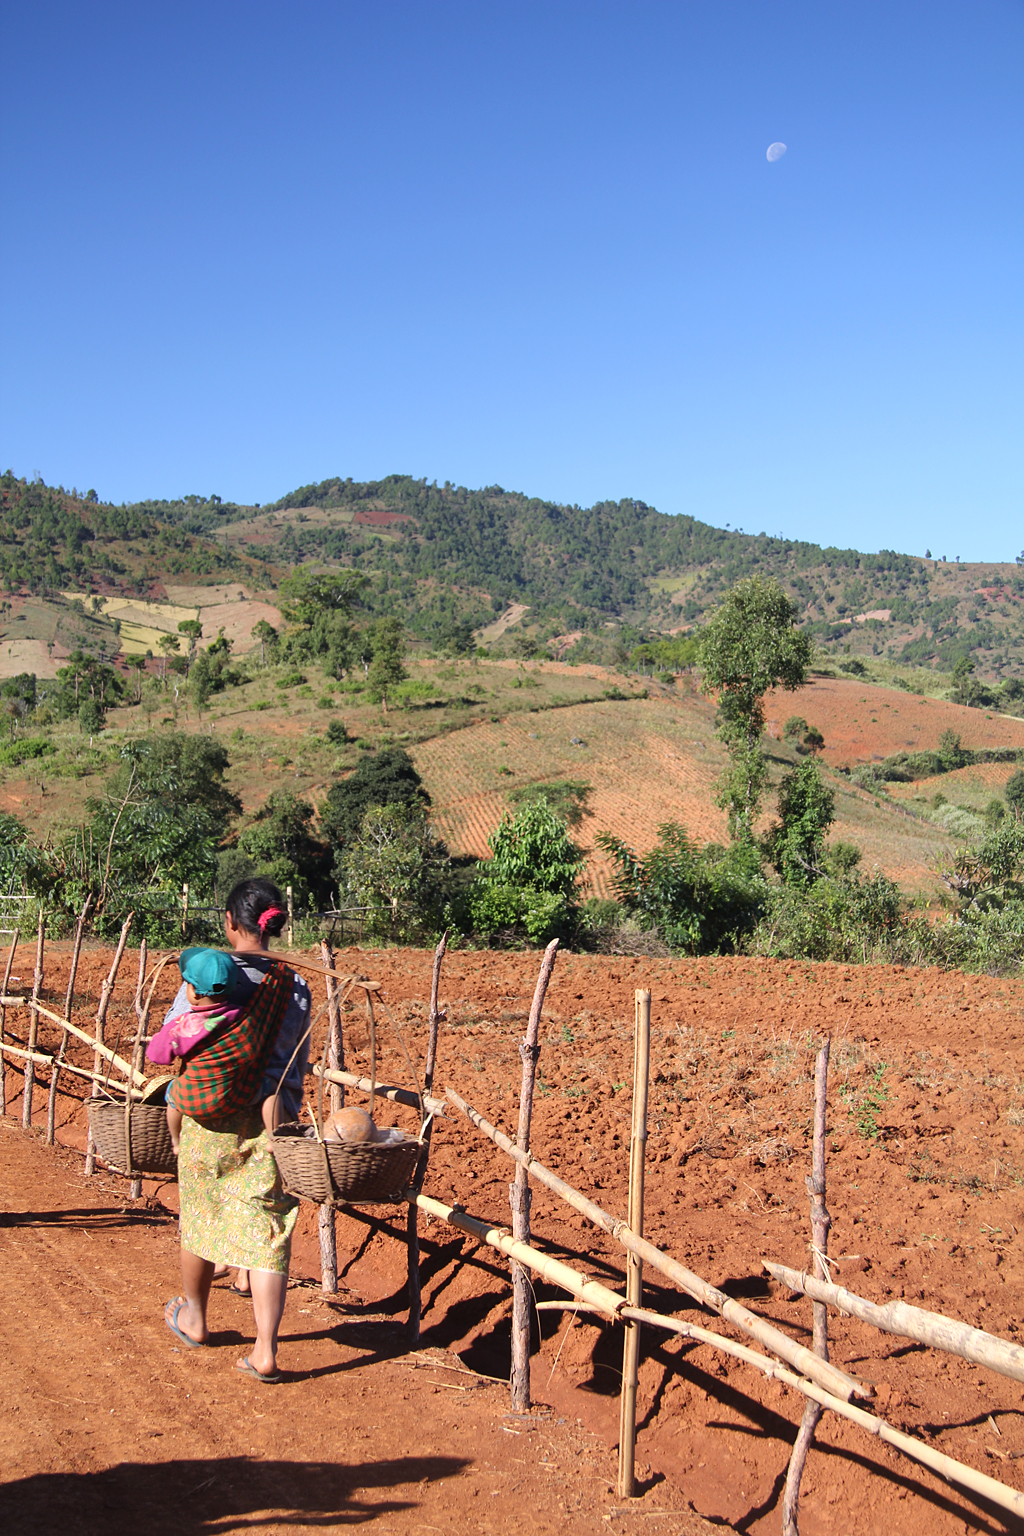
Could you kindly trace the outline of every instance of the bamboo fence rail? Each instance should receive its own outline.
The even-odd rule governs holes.
[[[354,1089],[369,1094],[372,1088],[375,1094],[411,1108],[419,1109],[420,1101],[413,1091],[392,1085],[377,1083],[372,1085],[370,1079],[342,1070],[321,1069],[320,1063],[314,1063],[311,1070],[315,1076],[322,1076],[326,1082]],[[423,1108],[435,1118],[444,1118],[447,1105],[446,1100],[423,1094]]]
[[[753,1366],[765,1376],[778,1381],[855,1424],[946,1479],[1019,1516],[1024,1515],[1024,1495],[915,1439],[855,1405],[832,1395],[814,1383],[741,1344],[693,1324],[652,1311],[622,1306],[619,1316],[636,1320],[710,1346]],[[604,1314],[602,1305],[570,1302],[537,1302],[538,1310],[575,1310]]]
[[[765,1270],[792,1291],[807,1296],[816,1302],[834,1306],[840,1311],[885,1332],[926,1344],[992,1370],[1015,1381],[1024,1382],[1024,1348],[972,1326],[900,1301],[878,1305],[858,1296],[842,1287],[780,1264],[762,1260]]]
[[[449,1088],[446,1096],[489,1138],[528,1169],[530,1175],[567,1201],[574,1208],[677,1285],[680,1289],[718,1314],[825,1389],[847,1400],[855,1396],[866,1398],[873,1394],[872,1388],[834,1366],[817,1358],[812,1352],[693,1273],[654,1245],[630,1232],[626,1223],[612,1216],[552,1173],[528,1153],[522,1153],[513,1143]]]

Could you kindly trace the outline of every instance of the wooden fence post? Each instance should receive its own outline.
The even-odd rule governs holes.
[[[43,979],[43,960],[45,937],[45,921],[44,908],[40,905],[38,923],[36,957],[29,1018],[28,1051],[34,1053],[37,1049],[39,1015],[37,1007]],[[35,1061],[30,1055],[25,1064],[22,1121],[23,1128],[27,1129],[31,1126],[35,1072]]]
[[[128,936],[133,921],[134,913],[129,913],[122,927],[109,974],[102,984],[95,1024],[95,1041],[97,1046],[104,1047],[105,1018]],[[84,1171],[87,1176],[91,1176],[95,1168],[95,1145],[90,1128],[88,1137]],[[94,1053],[94,1072],[99,1075],[105,1058],[98,1048]],[[99,1081],[94,1079],[91,1097],[98,1097],[101,1091]],[[130,1062],[128,1065],[129,1085],[132,1080]]]
[[[2,996],[7,996],[9,991],[10,978],[13,966],[19,935],[19,931],[16,927],[13,931],[11,944],[5,967]],[[6,1115],[6,1058],[0,1052],[0,1114]],[[6,1006],[0,1005],[0,1045],[4,1043],[6,1020]]]
[[[531,1285],[526,1267],[513,1259],[511,1266],[513,1293],[511,1378],[511,1405],[513,1412],[527,1412],[530,1406],[530,1315]],[[538,1042],[540,1016],[548,984],[555,961],[558,943],[556,938],[546,948],[537,982],[526,1033],[519,1049],[522,1065],[522,1074],[517,1145],[524,1152],[529,1150],[533,1095],[540,1048]],[[513,1239],[528,1242],[530,1234],[530,1193],[526,1167],[517,1164],[514,1183],[510,1187]]]
[[[409,1308],[407,1324],[408,1343],[415,1345],[419,1340],[421,1316],[421,1297],[419,1265],[418,1208],[412,1200],[407,1211],[407,1263]],[[443,1015],[439,1005],[439,985],[441,968],[446,949],[448,933],[446,929],[435,949],[432,971],[426,1060],[424,1074],[424,1101],[430,1093],[434,1077],[439,1029]],[[419,1158],[412,1183],[413,1190],[418,1194],[422,1189],[428,1164],[432,1124],[431,1118],[424,1133],[424,1146]]]
[[[636,1236],[643,1236],[644,1185],[650,1046],[651,991],[638,989],[635,994],[635,1021],[632,1124],[631,1130],[627,1224]],[[641,1323],[634,1321],[625,1323],[620,1410],[618,1493],[619,1498],[632,1498],[635,1491],[635,1426]],[[642,1307],[642,1260],[633,1252],[627,1255],[626,1298],[629,1307]]]
[[[136,993],[134,1003],[137,1020],[137,1030],[131,1058],[131,1065],[135,1071],[142,1071],[145,1052],[144,1036],[148,1022],[143,1000],[143,996],[147,959],[147,942],[144,936],[140,943],[139,964]],[[129,1198],[133,1200],[140,1199],[142,1192],[142,1177],[133,1171],[129,1187]],[[131,1168],[130,1109],[126,1104],[126,1149],[129,1168]],[[130,1084],[126,1099],[131,1100]]]
[[[290,884],[286,888],[287,923],[287,948],[292,949],[294,941],[294,921],[293,890]]]
[[[76,925],[75,937],[69,972],[64,1011],[64,1017],[70,1020],[74,996],[74,991],[85,924],[92,902],[91,892],[87,897]],[[68,1033],[66,1027],[63,1031],[51,1075],[49,1094],[46,1142],[51,1146],[55,1141],[56,1105],[61,1067],[67,1045]]]
[[[320,1205],[318,1216],[318,1227],[323,1293],[330,1295],[338,1294],[337,1272],[336,1213],[330,1201]],[[327,1063],[329,1070],[341,1070],[343,1065],[343,1046],[337,984],[334,976],[326,975],[325,979],[329,1021],[329,1039]],[[333,950],[328,942],[322,940],[320,948],[324,969],[332,972],[335,968],[335,958]],[[344,1102],[344,1090],[333,1081],[330,1085],[330,1098],[332,1113],[341,1108]]]
[[[817,1056],[815,1069],[812,1174],[805,1181],[811,1202],[812,1256],[824,1280],[828,1282],[827,1247],[831,1219],[825,1201],[826,1189],[825,1137],[826,1131],[827,1085],[830,1041],[826,1039]],[[782,1516],[783,1536],[799,1536],[798,1518],[800,1484],[809,1449],[824,1409],[812,1400],[805,1409],[791,1456],[786,1480]],[[829,1360],[826,1303],[815,1301],[813,1305],[812,1349],[822,1360]]]
[[[182,919],[181,930],[183,939],[186,937],[189,905],[189,886],[188,882],[184,882],[182,886]]]

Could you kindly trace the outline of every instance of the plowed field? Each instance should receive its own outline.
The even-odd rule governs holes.
[[[502,1389],[434,1369],[429,1393],[401,1341],[404,1218],[382,1207],[338,1218],[345,1292],[332,1304],[298,1285],[285,1316],[282,1388],[267,1393],[231,1370],[252,1330],[246,1302],[219,1294],[212,1305],[216,1348],[183,1359],[160,1322],[160,1304],[174,1289],[174,1185],[147,1185],[151,1204],[137,1215],[119,1205],[110,1175],[83,1186],[76,1165],[24,1138],[9,1116],[21,1112],[20,1072],[8,1070],[1,1222],[9,1282],[0,1373],[6,1420],[0,1514],[9,1530],[108,1529],[140,1517],[152,1529],[239,1532],[256,1524],[277,1532],[375,1519],[385,1530],[598,1530],[696,1529],[685,1510],[745,1532],[778,1532],[782,1480],[802,1401],[736,1361],[645,1331],[638,1412],[643,1503],[624,1517],[610,1491],[622,1343],[617,1331],[573,1314],[543,1313],[532,1378],[540,1416],[522,1424],[504,1418]],[[1024,1289],[1020,1197],[1024,1182],[1023,990],[1018,982],[923,971],[738,961],[638,962],[567,954],[558,958],[545,1012],[532,1145],[536,1155],[617,1215],[625,1206],[634,988],[653,990],[652,1083],[645,1228],[652,1240],[797,1338],[809,1338],[810,1306],[763,1279],[762,1254],[799,1267],[807,1262],[811,1059],[822,1034],[833,1034],[828,1150],[831,1250],[839,1282],[876,1301],[899,1295],[1019,1342]],[[832,1314],[832,1359],[875,1386],[875,1412],[1015,1489],[1024,1487],[1021,1385]],[[825,1415],[807,1466],[801,1515],[803,1536],[882,1530],[913,1536],[1019,1528],[854,1427]],[[538,957],[465,952],[447,958],[440,992],[447,1005],[436,1086],[450,1083],[494,1122],[515,1125],[519,1052]],[[507,1373],[509,1292],[505,1262],[437,1223],[422,1223],[425,1358],[497,1378]],[[452,1111],[437,1126],[426,1190],[497,1223],[508,1220],[509,1161]],[[622,1284],[622,1251],[538,1186],[532,1207],[535,1242],[611,1285]],[[423,1058],[429,955],[348,951],[338,961],[380,980],[416,1062]],[[305,1207],[296,1244],[295,1278],[318,1276],[315,1212]],[[646,1304],[707,1322],[696,1306],[648,1271]],[[365,1022],[359,1010],[344,1015],[349,1063],[366,1069]],[[82,1107],[62,1100],[59,1139],[82,1146]],[[132,964],[112,1007],[110,1036],[129,1025]],[[94,998],[110,955],[87,954],[81,996]],[[408,1075],[386,1025],[380,1070],[394,1081]],[[47,959],[49,991],[60,996],[66,960],[58,947]],[[389,1107],[379,1118],[412,1124],[410,1112]]]
[[[801,716],[821,731],[825,739],[824,760],[831,765],[852,764],[880,759],[902,750],[935,748],[947,728],[961,734],[964,746],[974,747],[1024,747],[1024,720],[967,708],[948,701],[919,696],[853,680],[815,677],[811,683],[793,693],[775,692],[765,700],[770,729],[779,735],[788,717]]]

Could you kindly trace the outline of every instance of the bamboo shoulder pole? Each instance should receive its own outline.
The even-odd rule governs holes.
[[[123,924],[109,974],[103,981],[95,1024],[95,1041],[94,1070],[98,1073],[101,1063],[101,1055],[105,1055],[103,1039],[106,1015],[134,914],[129,913]],[[95,1146],[90,1126],[87,1142],[87,1148],[84,1171],[87,1176],[93,1175],[95,1165]],[[94,1082],[92,1097],[97,1097],[100,1092],[99,1085]],[[129,1066],[128,1073],[130,1082],[135,1069]]]
[[[1024,1348],[972,1326],[900,1301],[879,1305],[856,1295],[845,1288],[783,1265],[763,1260],[764,1269],[793,1291],[807,1296],[816,1302],[832,1305],[842,1312],[885,1332],[926,1344],[992,1370],[1015,1381],[1024,1382]]]
[[[371,1080],[343,1070],[335,1071],[326,1068],[321,1072],[320,1063],[314,1063],[311,1070],[315,1076],[323,1076],[325,1081],[341,1084],[367,1094],[371,1091]],[[413,1091],[392,1085],[377,1083],[374,1087],[374,1094],[419,1111],[420,1101]],[[423,1098],[424,1109],[436,1118],[443,1118],[447,1101],[425,1094]]]
[[[336,1295],[338,1288],[336,1222],[334,1206],[328,1201],[320,1205],[318,1215],[318,1231],[321,1266],[321,1290],[326,1295]],[[333,975],[325,975],[325,988],[328,1010],[328,1043],[327,1066],[336,1072],[341,1063],[341,1016],[336,983]],[[325,972],[334,970],[334,954],[329,944],[322,940],[320,950]],[[343,1089],[332,1081],[330,1088],[331,1113],[341,1108],[343,1101]]]
[[[6,962],[2,988],[3,998],[7,996],[20,931],[15,928]],[[4,1062],[0,1057],[0,1115],[6,1114],[6,1072]],[[4,1041],[6,1024],[6,1006],[0,1000],[0,1043]]]
[[[410,1202],[407,1213],[407,1277],[408,1303],[407,1336],[411,1346],[419,1342],[421,1318],[420,1257],[418,1223],[418,1208]],[[434,1078],[440,1024],[443,1016],[439,1001],[440,974],[447,945],[448,931],[444,931],[435,949],[432,966],[426,1059],[424,1069],[424,1106]],[[411,1187],[417,1192],[422,1190],[428,1165],[433,1119],[431,1114],[423,1134],[423,1147],[418,1160]]]
[[[70,964],[64,1009],[65,1016],[70,1017],[85,925],[92,902],[92,893],[88,894],[77,922],[72,955]],[[68,1031],[63,1029],[50,1081],[46,1141],[50,1146],[55,1143],[56,1107],[59,1081],[67,1045]]]
[[[675,1283],[683,1292],[721,1316],[812,1380],[847,1400],[854,1396],[869,1398],[874,1390],[832,1364],[819,1360],[810,1349],[798,1344],[770,1323],[750,1312],[739,1303],[714,1287],[648,1241],[631,1233],[625,1223],[614,1217],[552,1173],[528,1153],[524,1153],[449,1087],[446,1095],[483,1133],[528,1170],[531,1175],[660,1273]]]
[[[525,1152],[529,1150],[533,1097],[540,1048],[538,1041],[540,1018],[544,999],[556,957],[558,942],[556,938],[546,947],[536,986],[525,1036],[519,1047],[522,1071],[517,1144]],[[528,1412],[530,1405],[530,1311],[531,1289],[526,1267],[517,1261],[512,1264],[513,1303],[511,1331],[511,1407],[513,1412]],[[513,1183],[509,1189],[513,1236],[517,1241],[528,1242],[530,1235],[530,1193],[526,1169],[520,1165],[516,1169]]]
[[[643,1235],[644,1165],[647,1135],[647,1108],[649,1075],[651,994],[649,990],[636,990],[635,998],[633,1093],[627,1219],[630,1231],[637,1236]],[[625,1324],[621,1392],[617,1491],[620,1498],[633,1498],[635,1490],[635,1449],[636,1403],[640,1350],[640,1321],[633,1320]],[[642,1260],[632,1251],[626,1259],[626,1298],[629,1307],[638,1308],[642,1302]]]
[[[897,1430],[884,1421],[856,1406],[834,1396],[775,1362],[741,1344],[693,1324],[642,1309],[622,1307],[619,1314],[626,1319],[632,1318],[708,1345],[753,1366],[769,1378],[780,1382],[845,1418],[946,1479],[1017,1515],[1024,1515],[1024,1495]],[[570,1309],[596,1313],[604,1311],[598,1304],[571,1302],[538,1302],[538,1310]]]
[[[826,1165],[825,1148],[828,1069],[830,1042],[827,1038],[817,1054],[815,1070],[812,1172],[805,1182],[811,1201],[812,1251],[823,1274],[827,1277],[827,1245],[831,1219],[826,1204]],[[801,1481],[808,1453],[823,1410],[820,1404],[811,1400],[805,1409],[791,1455],[785,1486],[782,1515],[782,1536],[799,1536],[799,1498]],[[827,1307],[816,1302],[813,1307],[812,1347],[816,1355],[828,1362],[828,1324]]]
[[[37,1044],[39,1019],[38,1000],[43,980],[43,962],[45,938],[45,922],[44,909],[41,904],[38,917],[36,956],[29,1019],[28,1045],[30,1052],[35,1052]],[[31,1126],[32,1120],[35,1073],[35,1063],[31,1056],[26,1063],[23,1086],[22,1126],[27,1129]]]

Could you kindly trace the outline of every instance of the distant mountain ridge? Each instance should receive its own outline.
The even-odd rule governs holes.
[[[637,500],[603,501],[584,509],[490,486],[475,490],[397,474],[364,483],[338,477],[299,487],[268,506],[247,506],[202,495],[116,507],[6,475],[0,479],[0,579],[38,589],[93,577],[101,585],[136,591],[167,576],[240,577],[270,588],[300,562],[359,568],[370,578],[366,602],[375,611],[399,611],[428,640],[456,622],[481,627],[515,602],[528,608],[519,626],[541,640],[564,631],[621,632],[624,644],[647,634],[697,627],[735,581],[758,572],[776,577],[791,596],[803,623],[827,652],[886,656],[903,664],[949,667],[968,654],[985,676],[1017,675],[1024,660],[1024,573],[1014,564],[961,565],[889,551],[874,554],[716,528],[688,515],[667,515]]]

